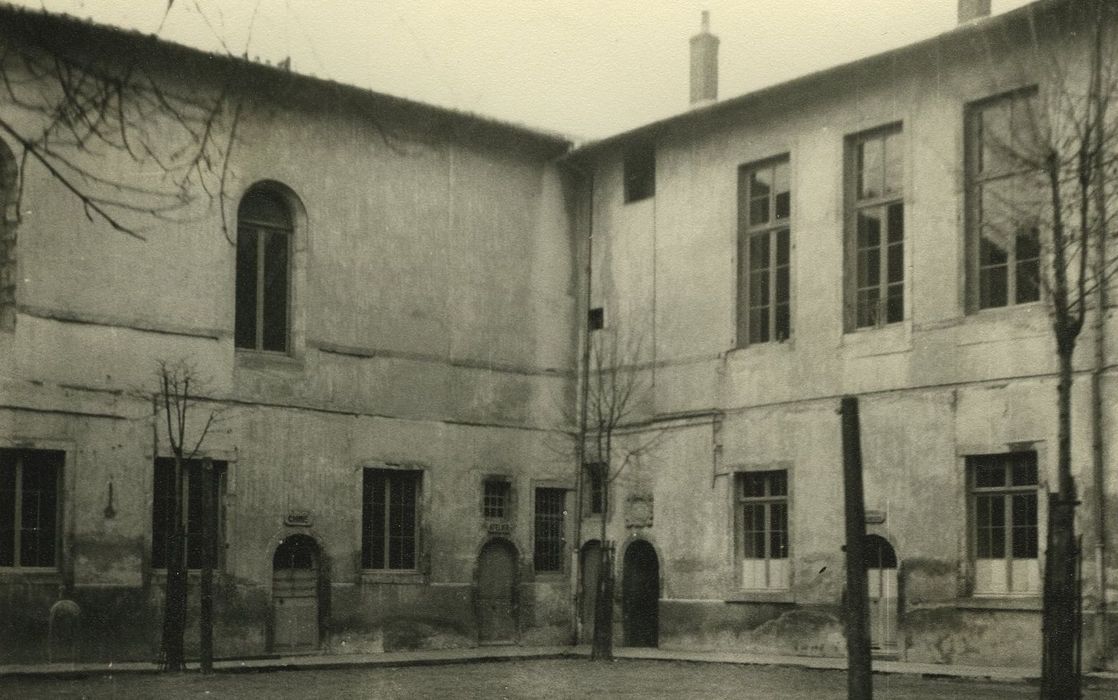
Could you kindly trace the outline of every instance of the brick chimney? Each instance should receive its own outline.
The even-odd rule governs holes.
[[[690,100],[692,107],[717,100],[718,72],[718,55],[719,39],[709,32],[709,11],[703,10],[701,17],[701,31],[690,39]]]
[[[958,23],[962,24],[985,17],[989,17],[991,10],[991,0],[958,0]]]

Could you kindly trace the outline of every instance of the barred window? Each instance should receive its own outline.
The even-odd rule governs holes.
[[[563,569],[564,524],[566,490],[557,488],[537,488],[535,492],[534,539],[534,567],[537,572],[559,571]]]
[[[511,484],[505,479],[486,479],[483,485],[483,502],[482,506],[483,516],[487,519],[494,519],[503,520],[509,518],[509,513],[511,490]]]
[[[362,540],[362,565],[364,569],[379,570],[413,570],[417,568],[418,499],[422,473],[418,471],[382,469],[365,469],[363,477]]]

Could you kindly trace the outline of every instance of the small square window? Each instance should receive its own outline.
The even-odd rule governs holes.
[[[483,489],[483,501],[482,508],[485,519],[503,520],[508,519],[511,499],[511,485],[508,481],[501,479],[489,479],[484,482]]]
[[[604,311],[602,307],[596,307],[590,309],[588,313],[588,326],[590,331],[601,330],[604,326]]]

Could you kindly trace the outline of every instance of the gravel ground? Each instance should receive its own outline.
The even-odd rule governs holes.
[[[44,679],[0,679],[0,698],[223,698],[547,698],[578,698],[596,695],[609,698],[778,698],[782,700],[846,699],[844,672],[788,668],[621,659],[607,664],[574,659],[462,664],[417,667],[282,671],[212,675],[127,675],[70,680]],[[932,679],[898,675],[874,677],[875,698],[879,700],[969,698],[1036,698],[1037,687],[1023,684]],[[1088,690],[1087,698],[1115,697],[1115,687]]]

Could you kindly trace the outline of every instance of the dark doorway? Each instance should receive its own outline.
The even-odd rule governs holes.
[[[581,589],[580,612],[581,630],[580,643],[591,643],[593,639],[594,619],[594,614],[597,597],[598,572],[601,568],[601,547],[597,541],[590,541],[583,546],[581,556]]]
[[[515,594],[517,552],[512,544],[503,540],[493,540],[485,545],[479,554],[478,567],[478,586],[477,590],[479,643],[492,644],[511,643],[515,641],[517,628],[516,619]]]
[[[652,545],[643,540],[636,540],[629,545],[625,552],[623,568],[622,595],[624,637],[626,646],[656,647],[658,642],[659,565],[658,558]]]
[[[273,559],[273,649],[286,651],[316,649],[319,643],[319,548],[314,539],[306,535],[294,535],[287,538],[277,547]]]
[[[869,598],[871,648],[886,651],[894,649],[897,643],[898,595],[898,569],[895,551],[888,541],[878,535],[867,535],[865,541],[865,552]]]

